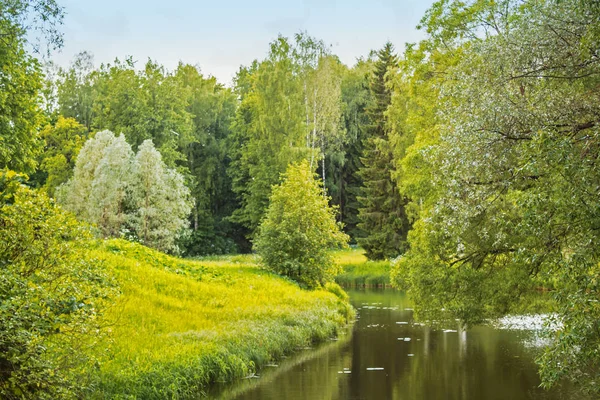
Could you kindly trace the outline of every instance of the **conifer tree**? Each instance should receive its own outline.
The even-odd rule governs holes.
[[[361,194],[358,198],[361,205],[359,209],[359,222],[358,226],[362,231],[362,237],[357,241],[364,248],[369,259],[381,259],[395,257],[406,249],[406,239],[409,225],[404,208],[405,203],[400,194],[394,179],[393,150],[389,140],[386,124],[386,111],[391,102],[391,90],[388,85],[389,77],[389,72],[399,64],[392,45],[389,41],[378,53],[370,81],[371,103],[367,109],[370,124],[367,130],[367,136],[365,140],[362,160],[363,166],[359,172],[363,182]]]

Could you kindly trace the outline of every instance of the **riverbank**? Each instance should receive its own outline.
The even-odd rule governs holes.
[[[355,287],[359,288],[364,287],[391,287],[390,274],[391,264],[389,260],[379,261],[369,261],[364,254],[364,250],[358,249],[338,251],[333,254],[337,264],[341,267],[341,272],[335,278],[336,283],[343,287],[348,288]]]
[[[290,281],[260,269],[253,256],[236,256],[196,261],[177,259],[139,245],[120,240],[110,240],[92,251],[92,256],[104,261],[110,268],[120,285],[121,294],[102,319],[110,334],[99,357],[98,383],[90,397],[105,398],[182,399],[199,397],[212,383],[230,381],[252,375],[257,369],[298,349],[336,336],[339,330],[347,324],[353,312],[344,293],[335,285],[327,290],[305,291]]]

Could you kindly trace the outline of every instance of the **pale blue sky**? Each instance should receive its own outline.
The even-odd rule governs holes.
[[[406,42],[415,42],[425,36],[415,28],[427,8],[432,4],[434,0],[380,0],[364,1],[306,0],[286,1],[264,0],[245,1],[239,0],[206,1],[178,0],[59,0],[67,12],[63,28],[65,45],[61,52],[52,57],[60,66],[67,66],[76,53],[85,50],[92,52],[97,65],[130,55],[143,64],[150,57],[172,70],[179,61],[199,65],[205,75],[215,75],[221,82],[229,84],[240,65],[247,65],[256,58],[262,59],[268,51],[268,45],[279,33],[289,37],[302,30],[328,43],[344,63],[352,65],[358,57],[367,55],[370,50],[379,48],[389,39],[400,52]]]

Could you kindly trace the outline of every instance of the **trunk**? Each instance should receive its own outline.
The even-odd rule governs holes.
[[[311,143],[311,160],[310,164],[311,170],[313,169],[315,154],[316,131],[317,127],[317,108],[316,99],[317,93],[316,88],[314,92],[313,103],[313,125]]]
[[[327,193],[326,185],[326,181],[325,162],[325,153],[323,149],[322,154],[322,171],[323,189],[323,196],[326,197]]]
[[[308,99],[307,88],[306,79],[304,82],[304,101],[305,105],[306,121],[306,147],[309,148],[310,146],[310,119],[309,112]]]

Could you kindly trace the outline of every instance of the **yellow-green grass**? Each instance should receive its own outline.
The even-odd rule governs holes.
[[[334,261],[341,267],[341,272],[335,277],[335,281],[340,285],[346,287],[359,287],[372,286],[377,287],[390,285],[390,268],[391,266],[389,261],[368,261],[362,249],[353,249],[349,250],[344,250],[333,252]]]
[[[297,349],[334,336],[351,318],[352,310],[345,296],[335,287],[325,290],[305,291],[290,281],[260,269],[251,255],[225,259],[193,261],[173,258],[139,245],[120,240],[103,242],[92,254],[107,263],[119,282],[122,293],[103,318],[111,331],[104,353],[100,354],[99,381],[91,397],[102,398],[174,399],[197,398],[212,382],[229,381],[247,376],[261,366]]]

